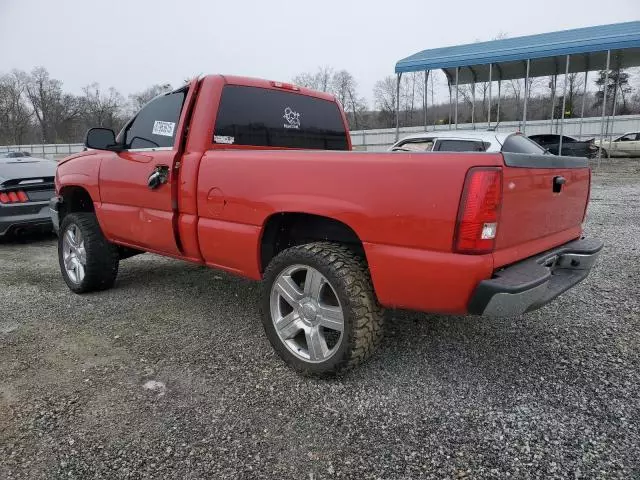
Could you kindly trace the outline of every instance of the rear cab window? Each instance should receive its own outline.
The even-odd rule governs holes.
[[[265,147],[331,150],[349,150],[347,133],[341,112],[336,103],[332,101],[297,93],[250,86],[226,85],[223,89],[215,124],[213,139],[213,144]]]

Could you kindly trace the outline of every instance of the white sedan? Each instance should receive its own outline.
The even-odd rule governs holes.
[[[640,132],[629,132],[616,138],[609,142],[609,139],[605,139],[601,144],[600,140],[596,140],[595,144],[602,147],[602,156],[605,157],[609,156],[614,157],[624,157],[628,156],[635,157],[640,157]]]

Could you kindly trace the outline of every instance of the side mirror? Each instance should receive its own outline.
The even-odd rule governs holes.
[[[90,128],[86,135],[85,144],[87,148],[102,150],[106,150],[117,151],[122,150],[122,145],[117,144],[114,131],[106,128]]]

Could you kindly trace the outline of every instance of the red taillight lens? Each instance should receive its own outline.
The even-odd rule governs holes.
[[[468,171],[465,182],[459,208],[454,239],[454,251],[467,254],[479,254],[490,253],[494,249],[502,198],[502,170],[497,167],[474,167]]]
[[[4,192],[0,193],[0,203],[6,204],[9,203],[21,203],[28,202],[29,199],[25,192],[20,190],[21,191]]]

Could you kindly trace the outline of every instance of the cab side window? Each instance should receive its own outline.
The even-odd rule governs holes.
[[[119,141],[124,134],[124,141],[129,149],[154,148],[162,148],[173,147],[180,116],[188,89],[184,88],[158,97],[153,100],[142,108],[119,135]]]

